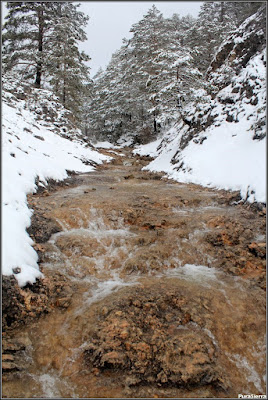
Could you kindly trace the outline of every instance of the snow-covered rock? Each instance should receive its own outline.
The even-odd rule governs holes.
[[[100,163],[109,158],[94,150],[71,121],[71,115],[57,102],[57,98],[48,91],[37,89],[26,89],[19,85],[15,88],[12,80],[4,80],[2,96],[2,239],[2,274],[11,276],[16,270],[15,276],[20,286],[24,286],[27,282],[32,283],[42,275],[38,267],[38,256],[32,246],[33,242],[25,229],[30,226],[32,212],[27,205],[27,194],[36,191],[37,187],[35,183],[38,178],[39,184],[45,185],[48,179],[62,180],[68,177],[67,170],[83,172],[93,171],[94,167],[89,164]]]
[[[189,105],[183,112],[182,119],[166,133],[155,151],[155,146],[151,145],[146,153],[157,158],[145,168],[153,171],[164,171],[169,177],[182,182],[190,182],[226,190],[240,190],[242,198],[250,202],[266,202],[266,61],[265,10],[263,9],[246,20],[221,46],[207,73],[207,78],[212,91],[204,98],[203,103]],[[141,147],[138,152],[144,155],[146,151],[146,147]]]

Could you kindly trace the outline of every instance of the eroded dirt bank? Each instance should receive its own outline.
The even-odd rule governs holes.
[[[239,393],[265,393],[265,223],[266,209],[258,205],[233,204],[239,200],[237,194],[210,190],[194,185],[185,185],[162,179],[160,175],[141,171],[141,167],[149,161],[131,155],[130,150],[107,152],[115,158],[113,162],[102,166],[92,173],[75,176],[65,185],[29,197],[29,202],[35,210],[30,233],[36,242],[35,246],[40,258],[40,266],[46,277],[35,286],[18,290],[18,296],[5,305],[7,310],[15,310],[11,316],[6,315],[3,348],[4,354],[3,397],[106,397],[110,398],[145,397],[204,398],[237,397]]]

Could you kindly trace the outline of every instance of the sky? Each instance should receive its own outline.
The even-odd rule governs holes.
[[[189,14],[196,18],[203,2],[181,1],[90,1],[86,1],[81,3],[80,10],[90,17],[86,31],[88,40],[82,44],[82,48],[91,58],[89,65],[91,68],[91,76],[92,78],[101,66],[104,70],[108,64],[113,53],[121,47],[123,37],[130,38],[131,34],[129,31],[132,25],[140,21],[154,3],[158,9],[162,12],[164,17],[169,17],[176,13],[182,16]]]
[[[182,16],[189,14],[196,18],[203,2],[187,1],[102,1],[82,1],[79,10],[90,17],[87,27],[85,29],[88,38],[86,42],[82,43],[80,48],[92,58],[88,64],[91,69],[90,74],[92,78],[101,66],[104,70],[108,64],[113,53],[121,47],[123,37],[130,38],[131,34],[129,32],[131,26],[141,20],[154,3],[162,13],[164,17],[169,17],[176,13]],[[2,21],[7,12],[5,6],[7,2],[4,2],[2,8]]]

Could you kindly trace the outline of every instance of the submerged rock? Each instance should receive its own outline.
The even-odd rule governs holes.
[[[156,384],[160,386],[180,387],[201,386],[211,384],[216,387],[223,386],[223,372],[217,362],[217,349],[210,336],[194,322],[199,314],[203,318],[206,313],[205,300],[199,302],[193,301],[178,288],[167,283],[154,285],[124,290],[118,300],[110,299],[109,306],[105,306],[105,313],[101,310],[95,310],[99,313],[96,319],[96,324],[90,335],[89,343],[84,353],[87,365],[91,368],[97,368],[103,371],[107,370],[122,371],[126,379],[125,383],[130,386],[138,384]]]
[[[37,243],[43,243],[47,241],[48,241],[52,234],[56,233],[62,230],[59,224],[54,220],[50,218],[48,218],[43,215],[39,213],[34,213],[31,219],[31,225],[27,230],[32,239]]]
[[[3,276],[2,283],[2,327],[3,331],[21,326],[27,324],[29,320],[33,320],[39,317],[43,313],[51,311],[56,306],[66,308],[69,306],[72,295],[72,291],[66,277],[59,273],[56,273],[49,278],[38,279],[34,284],[28,284],[22,288],[19,287],[17,281],[14,276]]]

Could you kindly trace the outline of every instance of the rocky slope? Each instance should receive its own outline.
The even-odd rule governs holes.
[[[265,182],[266,160],[265,126],[266,110],[266,25],[265,7],[244,22],[221,46],[207,72],[207,79],[209,83],[209,91],[201,103],[188,105],[182,112],[182,119],[168,132],[163,137],[154,155],[156,159],[147,167],[152,171],[165,171],[174,179],[185,182],[192,182],[225,189],[240,190],[242,198],[249,201],[256,201],[265,202],[266,196]],[[138,151],[145,156],[146,150],[142,147]],[[150,154],[150,147],[146,153]]]
[[[96,164],[101,163],[109,158],[97,152],[76,127],[72,114],[63,107],[55,96],[49,90],[41,90],[25,86],[19,82],[12,76],[3,76],[2,105],[2,218],[2,248],[3,252],[2,265],[2,293],[3,331],[18,321],[25,321],[51,309],[59,298],[68,298],[68,290],[64,277],[60,274],[56,276],[44,276],[39,266],[38,252],[40,244],[54,233],[62,229],[56,222],[47,219],[40,215],[37,219],[33,212],[32,206],[28,201],[27,196],[32,193],[43,193],[44,196],[48,194],[48,189],[52,190],[59,185],[71,187],[74,173],[93,171]]]
[[[104,150],[115,157],[112,162],[98,167],[96,171],[78,176],[77,186],[67,186],[28,196],[28,202],[35,211],[31,235],[37,243],[41,271],[50,279],[20,289],[21,300],[16,315],[9,313],[3,346],[4,359],[3,394],[8,398],[20,397],[69,398],[235,398],[240,393],[265,393],[265,225],[266,209],[259,210],[251,204],[233,204],[237,194],[173,182],[161,178],[161,174],[152,174],[140,169],[149,161],[132,155],[130,149]],[[40,305],[48,305],[43,309],[47,312],[40,316]],[[49,233],[61,229],[48,240]]]

